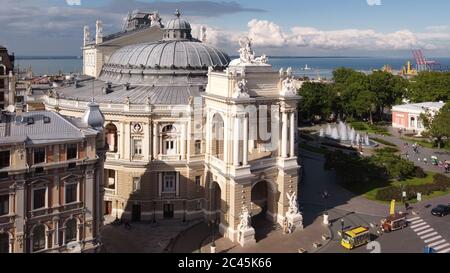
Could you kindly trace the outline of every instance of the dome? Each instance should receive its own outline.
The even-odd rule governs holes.
[[[164,40],[158,42],[141,44],[128,46],[122,48],[113,53],[106,66],[118,67],[141,68],[144,70],[153,69],[203,69],[207,70],[208,67],[224,67],[228,65],[230,61],[229,56],[221,51],[211,46],[196,41],[178,40]]]
[[[177,17],[167,22],[166,26],[165,24],[165,29],[168,30],[191,30],[191,26],[190,23],[185,20],[180,18],[181,16],[180,12],[177,10],[175,14],[176,16]]]
[[[186,21],[180,18],[180,14],[177,9],[176,18],[169,21],[165,29],[164,38],[160,41],[126,46],[115,51],[104,66],[101,73],[100,78],[105,81],[109,81],[115,83],[128,83],[132,85],[144,85],[148,84],[155,85],[165,84],[166,80],[172,82],[171,77],[177,77],[176,81],[180,82],[181,78],[185,77],[187,82],[192,82],[192,77],[205,77],[210,66],[216,69],[222,69],[228,66],[231,60],[227,54],[217,49],[210,45],[204,44],[200,41],[192,38],[190,24]]]

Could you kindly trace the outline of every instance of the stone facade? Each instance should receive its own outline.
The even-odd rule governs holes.
[[[58,114],[42,111],[19,115],[2,113],[2,124],[10,129],[0,128],[0,157],[0,253],[62,252],[73,251],[68,247],[75,246],[80,251],[91,251],[96,248],[98,231],[102,223],[99,206],[102,199],[99,180],[103,180],[103,160],[97,146],[102,148],[102,133],[84,126],[78,127]],[[77,132],[83,132],[82,137],[77,137]],[[16,125],[16,119],[22,120]],[[74,138],[66,137],[73,134]],[[8,246],[5,242],[8,237]]]

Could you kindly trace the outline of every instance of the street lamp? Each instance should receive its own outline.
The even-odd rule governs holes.
[[[186,200],[184,200],[183,203],[184,210],[183,219],[183,223],[187,222],[186,221]]]
[[[344,218],[341,218],[341,231],[343,235],[345,223],[344,221]]]
[[[211,249],[211,253],[215,253],[216,252],[215,235],[214,233],[215,229],[214,231],[215,225],[215,221],[211,221],[211,230],[212,238]]]
[[[118,200],[116,200],[116,221],[118,221],[119,220],[118,215]]]
[[[324,225],[328,225],[329,223],[328,206],[328,198],[330,197],[329,193],[325,190],[322,194],[322,198],[324,199],[325,203],[325,209],[323,217],[323,223]]]

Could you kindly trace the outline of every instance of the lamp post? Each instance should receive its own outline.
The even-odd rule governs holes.
[[[215,236],[214,231],[215,225],[215,221],[211,221],[211,230],[212,238],[211,249],[211,253],[215,253],[216,251]]]
[[[345,233],[344,232],[344,229],[345,223],[343,218],[341,218],[341,234]]]
[[[184,200],[183,203],[184,210],[183,219],[183,223],[187,222],[186,221],[186,200]]]
[[[323,224],[327,225],[329,224],[328,205],[328,199],[330,196],[330,194],[325,190],[322,194],[322,198],[324,199],[325,205]]]
[[[118,215],[118,200],[116,200],[116,221],[118,221],[119,220]]]

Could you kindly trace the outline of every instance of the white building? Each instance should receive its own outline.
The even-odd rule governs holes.
[[[163,31],[160,17],[156,12],[150,13],[135,12],[135,13],[129,15],[123,27],[123,31],[105,36],[103,32],[103,26],[102,22],[98,20],[96,23],[96,28],[95,37],[91,38],[89,25],[84,27],[83,56],[83,74],[94,77],[98,77],[104,64],[108,61],[112,53],[118,49],[128,45],[149,42],[153,42],[162,39]]]
[[[426,102],[424,103],[408,104],[393,106],[392,111],[392,127],[398,129],[402,129],[419,133],[423,132],[425,129],[423,123],[421,119],[421,114],[429,113],[433,116],[446,104],[443,102]]]
[[[302,217],[297,209],[298,177],[299,168],[296,145],[298,100],[291,70],[275,72],[264,56],[256,58],[249,39],[241,39],[240,58],[233,61],[223,52],[192,37],[190,24],[178,14],[166,24],[162,40],[125,46],[113,52],[99,73],[99,79],[78,82],[73,86],[63,87],[57,90],[57,95],[46,98],[46,108],[68,116],[80,117],[93,97],[105,116],[105,133],[109,151],[106,156],[104,189],[105,193],[104,214],[137,221],[162,221],[166,219],[177,219],[181,221],[201,219],[219,224],[221,234],[244,245],[254,243],[254,231],[249,217],[259,215],[271,222],[282,224],[286,220],[298,229],[302,229]]]

